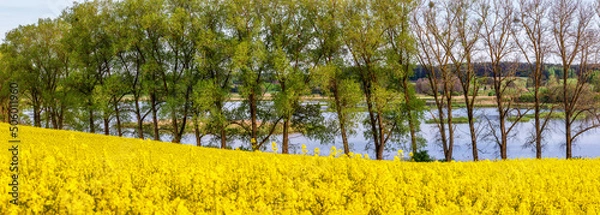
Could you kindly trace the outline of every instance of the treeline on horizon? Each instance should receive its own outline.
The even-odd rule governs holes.
[[[516,77],[530,78],[532,75],[532,70],[529,63],[519,62],[516,63],[512,62],[501,62],[503,68],[517,67],[514,72],[510,72],[509,73],[510,69],[506,69],[507,73]],[[546,63],[542,65],[542,76],[545,81],[554,77],[563,77],[562,68],[560,64]],[[474,63],[473,68],[476,77],[489,77],[489,72],[490,62],[482,62],[478,63]],[[410,78],[411,81],[415,81],[419,79],[426,79],[428,74],[426,67],[421,65],[415,65],[413,70],[413,74]],[[579,65],[571,65],[571,72],[568,76],[571,78],[576,78],[576,72],[580,71]],[[595,74],[592,79],[596,78]]]
[[[22,94],[21,108],[32,112],[34,126],[156,139],[168,134],[178,144],[187,132],[193,133],[198,146],[207,145],[204,136],[224,149],[235,140],[243,141],[247,150],[263,150],[276,134],[281,134],[281,153],[290,153],[289,133],[297,132],[327,144],[341,137],[345,154],[350,152],[348,137],[356,135],[358,122],[368,129],[364,133],[377,159],[383,159],[384,150],[403,148],[416,153],[427,143],[420,135],[419,124],[426,111],[434,115],[445,160],[452,160],[456,126],[452,114],[453,103],[462,102],[467,111],[473,160],[478,160],[477,142],[486,136],[496,142],[502,159],[507,159],[507,148],[517,123],[528,113],[534,112],[535,127],[530,140],[538,158],[542,158],[543,135],[548,129],[549,114],[541,116],[542,111],[564,111],[566,158],[571,158],[572,142],[582,134],[599,126],[597,90],[599,50],[597,14],[590,3],[574,0],[457,0],[418,1],[410,0],[230,0],[126,0],[120,1],[96,0],[82,3],[75,3],[55,19],[40,19],[37,23],[18,27],[9,32],[0,47],[0,94],[2,119],[8,122],[9,84],[16,81]],[[500,118],[497,122],[489,120],[481,127],[475,121],[475,101],[483,85],[492,89]],[[435,105],[429,109],[416,95],[413,82],[424,78],[429,84]],[[335,113],[333,119],[324,119],[320,104],[302,102],[315,91],[324,94],[329,112]],[[524,91],[510,86],[516,76],[527,76],[532,84]],[[545,104],[540,98],[540,91],[558,94],[557,103]],[[531,94],[532,104],[525,112],[518,100],[525,93]],[[548,67],[547,58],[560,63]],[[479,77],[488,77],[489,83],[480,83]],[[459,84],[459,93],[451,88]]]

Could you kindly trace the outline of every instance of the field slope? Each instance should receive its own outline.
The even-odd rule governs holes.
[[[5,131],[0,138],[5,149],[0,158],[6,165],[0,169],[4,185],[0,187],[0,211],[21,214],[47,213],[54,214],[230,214],[596,214],[600,213],[600,160],[527,160],[438,163],[416,163],[396,161],[373,161],[361,158],[341,158],[294,155],[277,155],[269,153],[211,149],[134,139],[111,137],[75,132],[48,130],[22,126],[19,132],[22,142],[19,147],[19,186],[21,206],[17,207],[9,203],[9,163],[8,124],[0,124],[0,130]]]

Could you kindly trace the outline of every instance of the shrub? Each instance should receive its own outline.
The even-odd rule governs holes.
[[[532,92],[528,93],[523,93],[520,97],[519,95],[518,102],[522,102],[527,103],[533,102],[535,101],[535,97],[534,93],[530,93]]]
[[[435,161],[435,159],[429,155],[427,150],[421,150],[414,154],[413,153],[413,158],[412,156],[413,161],[418,162],[431,162]]]

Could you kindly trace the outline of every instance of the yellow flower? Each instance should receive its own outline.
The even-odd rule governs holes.
[[[273,152],[277,153],[278,150],[276,142],[273,141],[271,144],[272,150]]]
[[[332,146],[330,150],[330,155],[331,157],[335,157],[337,154],[337,150],[335,146]]]
[[[307,146],[304,144],[301,145],[302,150],[302,154],[305,155],[308,153]]]
[[[20,189],[29,191],[22,197],[29,208],[25,209],[9,204],[0,205],[0,211],[10,211],[16,214],[49,211],[78,214],[128,212],[135,214],[156,214],[167,210],[169,214],[311,214],[316,211],[335,214],[489,214],[596,214],[600,213],[597,168],[600,164],[600,159],[565,160],[553,159],[524,159],[503,161],[410,163],[385,162],[360,159],[364,154],[350,153],[353,159],[308,157],[295,155],[285,156],[272,153],[248,153],[231,150],[220,150],[158,142],[148,145],[145,141],[66,131],[56,131],[24,126],[19,129],[22,134],[23,162],[19,162],[19,172],[35,183],[19,183]],[[10,153],[0,153],[0,159],[11,160]],[[9,168],[2,168],[0,174],[11,175]],[[0,191],[8,193],[12,186],[3,186]],[[8,130],[8,125],[0,122],[0,130]],[[7,137],[0,136],[0,141],[8,142]],[[393,159],[400,162],[402,157],[395,155]],[[307,146],[302,144],[303,153],[307,153]],[[332,153],[342,151],[332,146]],[[4,200],[9,201],[11,195],[5,195]],[[318,157],[319,148],[313,150]],[[272,141],[272,149],[278,145]]]

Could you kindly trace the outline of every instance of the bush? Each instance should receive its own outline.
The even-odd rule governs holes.
[[[431,162],[435,161],[435,159],[429,155],[427,150],[421,150],[414,154],[412,158],[414,162]]]
[[[518,102],[530,103],[535,101],[535,97],[534,93],[526,93],[522,94],[518,99]]]

